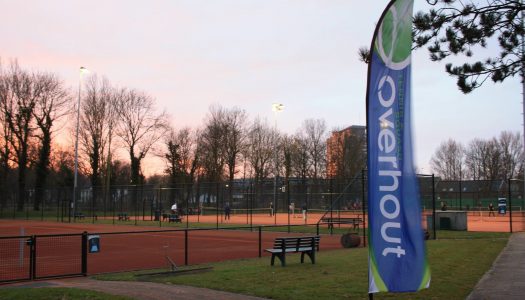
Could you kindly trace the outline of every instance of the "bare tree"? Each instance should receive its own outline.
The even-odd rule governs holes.
[[[494,138],[487,141],[479,139],[475,139],[471,142],[470,142],[466,152],[465,162],[467,167],[469,176],[475,180],[495,180],[499,178],[501,173],[501,155],[497,140]]]
[[[295,177],[300,177],[305,184],[308,177],[310,168],[310,159],[308,150],[308,143],[305,137],[299,132],[294,135],[293,140],[292,153],[292,171]]]
[[[168,133],[164,139],[165,150],[162,156],[166,163],[166,168],[165,173],[170,177],[170,181],[172,185],[178,182],[185,183],[192,169],[194,154],[194,142],[191,130],[188,126],[179,130],[178,131],[172,128],[169,129]]]
[[[86,82],[85,95],[82,100],[81,110],[79,139],[83,153],[86,157],[89,165],[89,174],[91,186],[95,188],[101,185],[101,177],[103,165],[104,152],[107,141],[107,124],[110,119],[109,114],[111,102],[110,101],[112,91],[109,82],[105,79],[100,80],[95,76],[90,76]]]
[[[67,149],[58,148],[53,151],[53,154],[50,159],[50,167],[53,173],[52,180],[53,185],[59,187],[72,187],[74,183],[74,156],[72,152]]]
[[[237,164],[241,151],[245,148],[246,134],[246,125],[247,115],[245,111],[235,107],[225,111],[225,157],[226,155],[225,163],[228,168],[228,178],[230,182],[232,182],[237,171]]]
[[[272,167],[270,164],[273,156],[273,148],[275,135],[266,122],[263,122],[259,119],[255,119],[248,134],[248,160],[254,173],[254,178],[257,183],[267,178]]]
[[[199,141],[201,145],[202,157],[201,163],[206,177],[211,181],[221,181],[224,175],[224,168],[226,164],[226,130],[226,111],[219,105],[214,105],[209,108],[209,112],[205,120],[205,124],[200,136]]]
[[[303,122],[302,130],[304,135],[307,148],[306,149],[308,153],[310,169],[310,176],[315,180],[321,175],[325,172],[326,162],[326,122],[321,119],[308,119]]]
[[[116,108],[120,121],[117,127],[117,134],[120,138],[126,147],[130,157],[131,169],[131,183],[136,185],[141,183],[141,163],[153,146],[163,136],[167,129],[166,114],[163,112],[159,114],[155,112],[154,101],[149,95],[135,90],[128,90],[119,102]]]
[[[281,138],[281,146],[283,154],[283,162],[282,167],[285,180],[286,182],[292,176],[292,172],[293,164],[292,159],[295,151],[297,151],[297,150],[294,143],[294,138],[291,136],[287,135],[283,135]]]
[[[49,168],[51,152],[53,130],[57,121],[71,112],[71,98],[62,81],[52,74],[36,74],[35,79],[40,87],[40,93],[36,100],[35,108],[32,113],[38,130],[36,136],[39,142],[38,147],[38,159],[36,163],[35,195],[34,202],[34,210],[39,210],[44,193],[44,188],[47,182],[47,178],[49,173]]]
[[[447,140],[449,141],[444,142],[440,145],[431,159],[430,164],[434,172],[443,179],[448,180],[460,180],[462,176],[462,169],[465,152],[464,147],[459,143],[451,139]]]
[[[18,180],[17,178],[18,194],[17,208],[20,212],[24,207],[26,184],[26,177],[28,162],[28,157],[30,149],[33,145],[31,139],[35,129],[34,125],[33,114],[37,100],[41,92],[40,87],[34,79],[33,75],[20,69],[17,63],[13,62],[8,73],[4,74],[4,83],[7,90],[5,94],[5,98],[2,103],[5,120],[13,137],[9,142],[14,152],[16,163],[18,166]]]
[[[484,155],[485,149],[484,141],[480,139],[475,139],[471,141],[465,151],[465,163],[467,170],[467,176],[474,180],[478,180],[482,179],[483,167],[483,163],[482,163]]]
[[[12,161],[12,149],[9,142],[14,138],[8,121],[11,107],[8,103],[8,98],[11,92],[7,78],[8,75],[4,73],[2,66],[0,64],[0,194],[5,196],[1,198],[0,206],[5,205],[7,191],[9,174],[11,170],[10,161]]]
[[[171,128],[167,136],[164,140],[165,149],[162,156],[166,163],[166,168],[165,173],[169,175],[171,185],[174,186],[178,183],[183,184],[186,188],[186,201],[189,202],[189,198],[191,194],[192,185],[195,180],[195,176],[198,168],[199,156],[199,152],[197,148],[196,137],[196,132],[191,130],[188,126],[178,130]]]
[[[500,134],[498,141],[501,153],[502,175],[505,180],[513,178],[518,175],[523,167],[522,163],[523,151],[522,139],[521,138],[519,132],[514,133],[507,131],[505,131]]]

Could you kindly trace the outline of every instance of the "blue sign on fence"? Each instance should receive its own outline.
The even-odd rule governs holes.
[[[89,235],[88,238],[88,249],[89,253],[96,253],[100,252],[100,236],[98,235]]]
[[[507,206],[506,202],[506,198],[498,198],[498,213],[501,214],[506,214]]]

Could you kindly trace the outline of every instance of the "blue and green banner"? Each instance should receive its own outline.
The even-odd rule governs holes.
[[[385,9],[376,28],[371,48],[368,77],[367,104],[368,179],[369,255],[369,292],[413,292],[429,286],[430,280],[430,273],[426,257],[426,251],[421,220],[420,198],[418,181],[414,170],[411,128],[411,64],[413,0],[392,0]]]

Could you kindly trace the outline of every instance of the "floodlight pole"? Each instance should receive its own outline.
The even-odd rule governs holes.
[[[82,78],[82,74],[88,71],[85,67],[80,67],[79,74],[79,88],[78,92],[77,113],[76,133],[75,138],[75,148],[74,171],[74,178],[73,197],[72,201],[73,211],[73,219],[75,222],[75,217],[77,213],[76,196],[77,192],[78,172],[78,145],[79,133],[80,111],[81,96]],[[71,213],[68,220],[71,221]],[[70,210],[71,212],[71,207]]]
[[[277,204],[277,179],[279,174],[278,167],[278,162],[277,135],[278,137],[277,130],[277,115],[278,113],[283,111],[284,107],[284,105],[279,103],[273,103],[272,105],[272,109],[274,113],[274,130],[275,134],[274,143],[274,157],[275,155],[274,168],[275,172],[274,177],[274,187],[273,204],[270,212],[274,214],[274,224],[278,223],[277,222],[276,212]]]
[[[522,32],[521,41],[521,65],[522,73],[521,71],[522,81],[522,102],[523,110],[522,114],[523,120],[523,136],[524,142],[522,150],[522,161],[523,177],[524,175],[523,182],[523,190],[522,199],[525,199],[525,61],[524,63],[525,57],[525,37]],[[523,10],[521,12],[521,27],[524,28],[524,22],[525,14]],[[523,6],[523,0],[519,3]]]

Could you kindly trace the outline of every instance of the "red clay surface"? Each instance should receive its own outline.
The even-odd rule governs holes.
[[[259,257],[260,248],[262,256],[267,256],[263,249],[272,247],[275,237],[293,235],[285,232],[261,231],[261,244],[259,248],[259,232],[256,227],[254,231],[244,230],[188,230],[186,239],[184,230],[174,231],[174,227],[133,226],[97,224],[44,222],[40,221],[0,220],[0,236],[17,236],[23,231],[25,235],[60,234],[76,234],[69,236],[36,237],[36,277],[42,277],[81,273],[81,247],[82,239],[80,234],[84,231],[100,234],[100,253],[88,253],[88,274],[169,267],[168,257],[177,265],[184,265],[186,261],[190,265],[235,259]],[[25,239],[5,239],[0,239],[0,281],[16,279],[26,279],[29,275],[29,257],[30,247],[25,243]],[[339,235],[322,235],[320,245],[321,250],[341,248]],[[139,231],[162,230],[159,232],[139,232]],[[116,234],[110,233],[123,232],[134,232],[136,233]],[[201,217],[201,222],[212,217]]]
[[[103,224],[77,223],[67,223],[15,220],[0,220],[0,236],[19,236],[22,232],[26,235],[61,234],[76,234],[71,236],[57,237],[38,237],[36,244],[36,277],[42,277],[81,273],[81,233],[85,231],[100,234],[100,252],[88,254],[88,274],[169,267],[168,258],[178,265],[187,263],[191,265],[235,259],[259,257],[259,250],[264,257],[269,255],[262,250],[272,247],[275,237],[288,235],[286,226],[282,228],[283,232],[261,231],[261,244],[259,248],[259,233],[257,227],[252,230],[187,230],[187,240],[184,230],[173,231],[176,227],[169,227],[167,222],[163,222],[161,227],[155,225],[159,222],[152,221],[152,226],[140,226],[124,225],[116,220],[114,224]],[[24,239],[10,239],[0,238],[0,281],[28,278],[29,274],[29,248]],[[314,225],[322,214],[310,214],[306,221],[299,215],[280,214],[276,216],[254,215],[233,215],[230,220],[224,220],[223,216],[190,216],[182,221],[216,224],[219,220],[219,227],[234,224],[245,226],[259,224],[263,225],[286,224],[298,225],[307,222]],[[508,214],[504,216],[498,215],[489,217],[487,212],[483,213],[469,212],[467,225],[469,231],[510,232],[510,219]],[[321,251],[340,248],[340,235],[322,235],[320,245]],[[519,214],[513,214],[513,231],[524,231],[524,217]],[[334,216],[354,217],[363,216],[356,212],[348,212],[342,215],[334,214]],[[136,232],[123,234],[110,234],[116,232]],[[427,223],[424,216],[423,227]],[[159,230],[159,232],[141,232]]]

